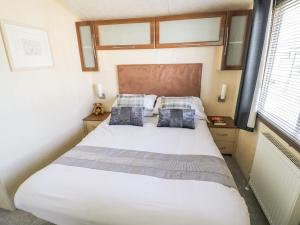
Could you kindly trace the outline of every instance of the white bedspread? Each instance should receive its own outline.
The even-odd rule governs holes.
[[[187,180],[171,180],[142,175],[130,174],[54,164],[53,163],[35,174],[22,184],[16,193],[15,200],[16,207],[31,213],[39,217],[59,225],[189,225],[250,225],[248,211],[243,199],[236,190],[214,182]],[[124,126],[110,126],[105,122],[100,125],[78,145],[102,146],[125,149],[174,154],[196,154],[211,155],[222,157],[213,141],[205,121],[197,121],[195,130],[175,128],[156,128],[156,118],[148,118],[144,127]]]

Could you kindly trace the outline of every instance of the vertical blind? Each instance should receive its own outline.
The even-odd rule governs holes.
[[[300,142],[300,0],[280,0],[275,6],[273,17],[271,34],[270,39],[261,92],[258,110],[258,114],[287,136],[291,141],[299,146]]]

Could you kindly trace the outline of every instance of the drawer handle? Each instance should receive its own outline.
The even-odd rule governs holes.
[[[220,150],[225,150],[226,148],[224,145],[223,147],[219,147]]]
[[[219,134],[221,133],[215,135],[220,136],[228,136],[228,134],[222,133],[224,134]]]

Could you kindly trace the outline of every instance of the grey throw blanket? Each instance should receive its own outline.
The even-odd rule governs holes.
[[[129,150],[124,150],[105,147],[81,146],[77,146],[53,162],[55,164],[61,164],[71,166],[88,168],[92,169],[109,171],[144,175],[167,179],[190,180],[194,180],[216,182],[226,186],[236,188],[236,186],[232,176],[223,158],[205,155],[184,155],[166,154]]]

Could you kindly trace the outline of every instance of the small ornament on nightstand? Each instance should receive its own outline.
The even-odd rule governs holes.
[[[101,114],[104,114],[105,113],[104,106],[102,103],[94,103],[93,109],[92,113],[97,116]]]

